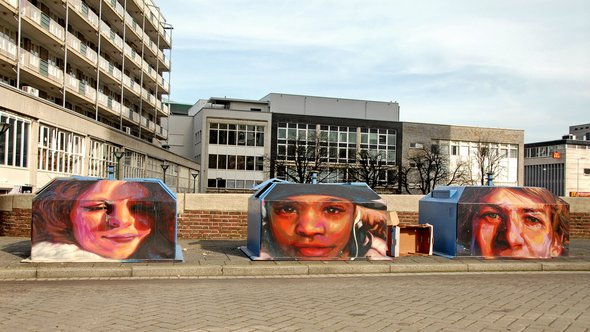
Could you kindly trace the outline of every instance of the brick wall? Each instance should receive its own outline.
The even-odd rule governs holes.
[[[247,195],[239,196],[232,196],[221,194],[204,194],[193,196],[188,195],[179,198],[178,234],[180,238],[203,239],[247,239]],[[31,221],[31,199],[22,199],[24,195],[13,199],[3,194],[0,198],[0,236],[18,236],[29,237]],[[570,238],[575,239],[583,238],[590,239],[590,209],[586,200],[580,198],[576,201],[568,197],[571,202]],[[403,211],[398,211],[398,216],[401,224],[418,224],[417,202],[419,198],[412,198],[412,204],[403,205],[404,202],[388,201],[388,206],[397,207]],[[387,200],[404,199],[400,194],[395,197],[388,197]]]
[[[15,208],[10,211],[0,211],[0,236],[18,236],[29,237],[31,232],[31,220],[32,218],[31,209],[19,209]]]
[[[201,210],[184,210],[178,217],[178,238],[201,239],[246,239],[247,235],[247,212],[237,211],[223,211]]]
[[[586,239],[590,239],[590,213],[583,213],[578,212],[574,213],[570,213],[570,239],[579,239],[581,238]]]

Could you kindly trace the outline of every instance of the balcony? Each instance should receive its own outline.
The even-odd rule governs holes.
[[[169,82],[163,78],[164,77],[158,75],[158,82],[160,86],[164,90],[161,92],[165,93],[168,93],[170,90]]]
[[[112,64],[105,59],[101,56],[99,59],[99,66],[104,72],[108,74],[114,79],[116,84],[117,84],[121,81],[122,77],[122,72]]]
[[[121,18],[123,18],[125,15],[125,11],[122,5],[115,0],[106,0],[105,3],[109,6],[110,6],[113,11]]]
[[[98,92],[98,104],[112,113],[118,116],[119,116],[121,107],[120,103],[116,101],[111,97],[106,95],[101,92]]]
[[[143,35],[143,31],[141,27],[136,22],[129,13],[125,13],[125,22],[127,26],[135,35],[137,41],[141,41]]]
[[[79,39],[72,34],[68,32],[67,39],[67,45],[71,48],[76,51],[84,58],[90,62],[91,64],[96,65],[97,60],[98,56],[96,52],[88,46],[80,41]]]
[[[139,97],[141,93],[141,88],[138,83],[137,83],[129,78],[129,76],[123,74],[123,80],[124,86],[128,88],[131,91],[137,96]]]
[[[142,88],[142,96],[144,100],[148,101],[148,102],[150,105],[155,107],[156,105],[156,99],[154,95],[150,93],[144,88]]]
[[[14,10],[16,10],[18,2],[18,0],[0,0],[0,2],[2,2],[6,4]]]
[[[94,102],[96,97],[96,90],[88,85],[85,81],[81,81],[74,77],[69,74],[66,74],[66,88],[68,88],[72,91],[83,97],[89,101]]]
[[[141,68],[142,64],[142,60],[140,55],[133,50],[128,44],[125,44],[124,48],[124,52],[126,56],[130,59],[136,64],[138,68]]]
[[[100,24],[100,30],[102,35],[108,40],[117,48],[120,50],[124,49],[123,48],[124,43],[121,37],[113,30],[103,21],[101,21]]]
[[[157,76],[158,76],[154,68],[148,63],[144,60],[142,69],[144,73],[145,73],[151,78],[153,82],[157,82]]]
[[[80,0],[69,0],[68,3],[81,17],[87,21],[87,23],[96,29],[98,29],[99,25],[99,17],[84,3]]]
[[[0,54],[12,60],[16,61],[17,46],[14,41],[7,36],[1,33],[0,34]]]
[[[63,81],[63,73],[62,69],[50,63],[46,60],[42,60],[37,56],[21,48],[20,58],[20,62],[21,66],[36,74],[46,77],[58,84],[60,87]]]
[[[23,0],[24,5],[21,9],[21,14],[33,21],[41,29],[47,32],[55,38],[60,41],[64,41],[64,28],[36,7],[29,2],[25,0]]]

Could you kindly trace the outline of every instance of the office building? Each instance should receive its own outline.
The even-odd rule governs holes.
[[[525,185],[530,186],[544,187],[548,189],[558,196],[585,196],[590,197],[590,140],[587,139],[589,130],[589,125],[584,125],[570,126],[570,134],[562,136],[562,139],[556,140],[525,144]]]
[[[466,183],[477,184],[479,180],[478,166],[472,159],[476,150],[483,146],[498,153],[496,183],[503,185],[523,185],[523,148],[524,134],[522,130],[515,130],[399,122],[399,106],[397,102],[385,102],[272,93],[258,100],[249,100],[226,98],[212,98],[200,100],[187,111],[181,111],[170,117],[170,138],[171,150],[188,158],[193,158],[200,163],[201,191],[248,191],[255,185],[269,178],[275,177],[292,181],[301,179],[302,168],[306,172],[315,167],[319,169],[319,177],[321,182],[346,182],[358,180],[358,171],[361,167],[358,155],[360,151],[371,151],[379,168],[375,183],[378,190],[384,192],[402,192],[395,177],[401,167],[409,167],[408,155],[420,147],[434,145],[442,147],[441,151],[449,161],[449,167],[463,163],[469,178]],[[298,157],[305,153],[305,162]]]

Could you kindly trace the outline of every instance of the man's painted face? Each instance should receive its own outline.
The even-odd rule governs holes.
[[[148,189],[138,184],[121,181],[114,181],[102,180],[94,184],[79,197],[70,214],[75,238],[83,249],[107,258],[118,259],[127,259],[133,254],[140,244],[150,233],[153,226],[153,218],[154,214],[153,203],[145,200],[149,195]]]
[[[550,206],[533,198],[515,191],[503,188],[494,191],[484,198],[477,213],[472,220],[475,240],[480,249],[482,256],[492,257],[499,256],[529,258],[546,258],[559,255],[561,251],[559,241],[553,238],[551,211]]]
[[[272,203],[270,214],[270,228],[276,242],[283,253],[289,253],[295,257],[340,257],[348,254],[345,249],[350,237],[355,209],[354,204],[346,199],[324,195],[301,195],[290,197],[285,200]]]

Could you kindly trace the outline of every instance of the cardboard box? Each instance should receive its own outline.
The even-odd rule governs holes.
[[[429,224],[419,224],[421,225],[391,226],[388,227],[388,255],[394,257],[416,255],[432,255],[433,247],[433,227]]]

